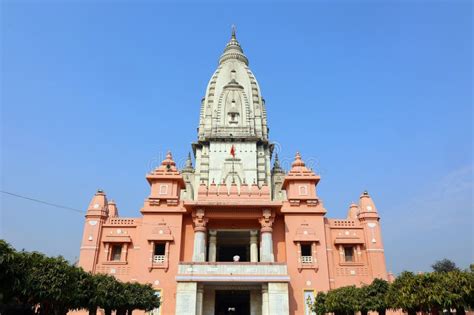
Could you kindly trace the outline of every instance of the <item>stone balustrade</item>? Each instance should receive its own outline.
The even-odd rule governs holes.
[[[275,281],[284,282],[288,282],[289,278],[286,264],[282,263],[262,263],[240,262],[183,262],[178,265],[178,276],[176,277],[177,281],[219,281],[226,282],[241,281],[264,282]]]
[[[301,258],[300,259],[302,264],[313,264],[313,256],[301,256]]]

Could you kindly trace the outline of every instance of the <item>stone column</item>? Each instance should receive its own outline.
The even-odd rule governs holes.
[[[273,231],[272,226],[274,219],[272,216],[271,210],[267,209],[264,209],[262,218],[260,218],[261,228],[261,234],[260,257],[260,262],[274,262],[273,248],[272,231]]]
[[[176,301],[176,314],[185,315],[196,315],[197,291],[197,282],[177,282]]]
[[[262,294],[261,290],[257,289],[252,289],[250,292],[250,314],[255,315],[262,315]]]
[[[204,299],[205,303],[203,303],[203,315],[215,315],[215,289],[211,287],[207,287],[204,291]]]
[[[262,232],[261,237],[261,245],[260,252],[261,262],[274,262],[273,247],[272,233],[270,232]]]
[[[208,219],[204,217],[204,209],[198,209],[193,213],[194,233],[194,243],[193,262],[202,262],[206,261],[206,231],[207,233],[206,225]]]
[[[251,230],[250,233],[250,261],[253,262],[258,262],[258,244],[257,246],[258,238],[258,231],[256,230]]]
[[[216,252],[217,254],[216,247],[216,237],[217,231],[215,230],[210,230],[209,233],[209,262],[216,262]]]
[[[196,315],[203,315],[203,297],[204,289],[202,284],[198,284],[197,286],[196,305]]]
[[[268,296],[269,314],[274,315],[289,315],[289,300],[288,283],[284,282],[285,283],[274,283],[270,282],[268,285]]]
[[[271,315],[269,312],[269,308],[268,301],[269,303],[268,290],[268,284],[262,284],[262,315]]]

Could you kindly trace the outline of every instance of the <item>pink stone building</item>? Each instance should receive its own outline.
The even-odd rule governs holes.
[[[197,140],[192,146],[195,167],[190,156],[184,168],[178,169],[171,154],[153,171],[146,176],[151,191],[135,218],[120,217],[116,204],[108,199],[103,191],[99,190],[92,199],[87,211],[81,248],[79,265],[90,272],[111,274],[121,280],[151,283],[163,300],[161,307],[151,313],[158,314],[200,315],[241,314],[277,315],[282,314],[310,314],[306,301],[313,299],[316,293],[343,286],[368,284],[375,278],[388,279],[378,211],[368,192],[362,193],[358,203],[350,204],[346,218],[329,220],[326,216],[327,211],[317,193],[320,176],[306,166],[298,152],[288,173],[282,169],[276,155],[271,163],[274,146],[269,139],[265,103],[258,84],[248,65],[248,60],[233,32],[202,99]]]

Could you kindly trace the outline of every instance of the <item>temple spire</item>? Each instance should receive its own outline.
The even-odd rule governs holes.
[[[185,163],[185,167],[182,169],[182,173],[194,173],[194,169],[193,167],[191,154],[189,151],[187,159]]]
[[[285,174],[285,172],[282,168],[280,164],[278,155],[276,152],[275,156],[274,165],[273,164],[272,174]]]

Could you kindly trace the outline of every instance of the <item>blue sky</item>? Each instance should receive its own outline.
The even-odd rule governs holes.
[[[237,24],[237,36],[250,60],[250,66],[259,81],[267,106],[271,139],[276,142],[286,168],[297,150],[321,176],[318,192],[328,210],[328,217],[345,217],[348,205],[366,188],[374,199],[381,215],[388,268],[397,273],[406,269],[415,271],[428,270],[435,260],[448,257],[464,268],[474,261],[473,247],[472,70],[472,4],[467,1],[415,1],[361,2],[345,1],[257,3],[160,3],[149,1],[54,1],[39,3],[27,1],[2,1],[1,8],[1,155],[2,190],[85,210],[94,192],[100,187],[117,202],[121,216],[136,216],[149,191],[144,175],[161,160],[169,148],[181,165],[196,137],[200,100],[230,34],[230,24]],[[74,260],[78,255],[83,222],[81,214],[1,194],[0,236],[19,249],[36,250]]]

